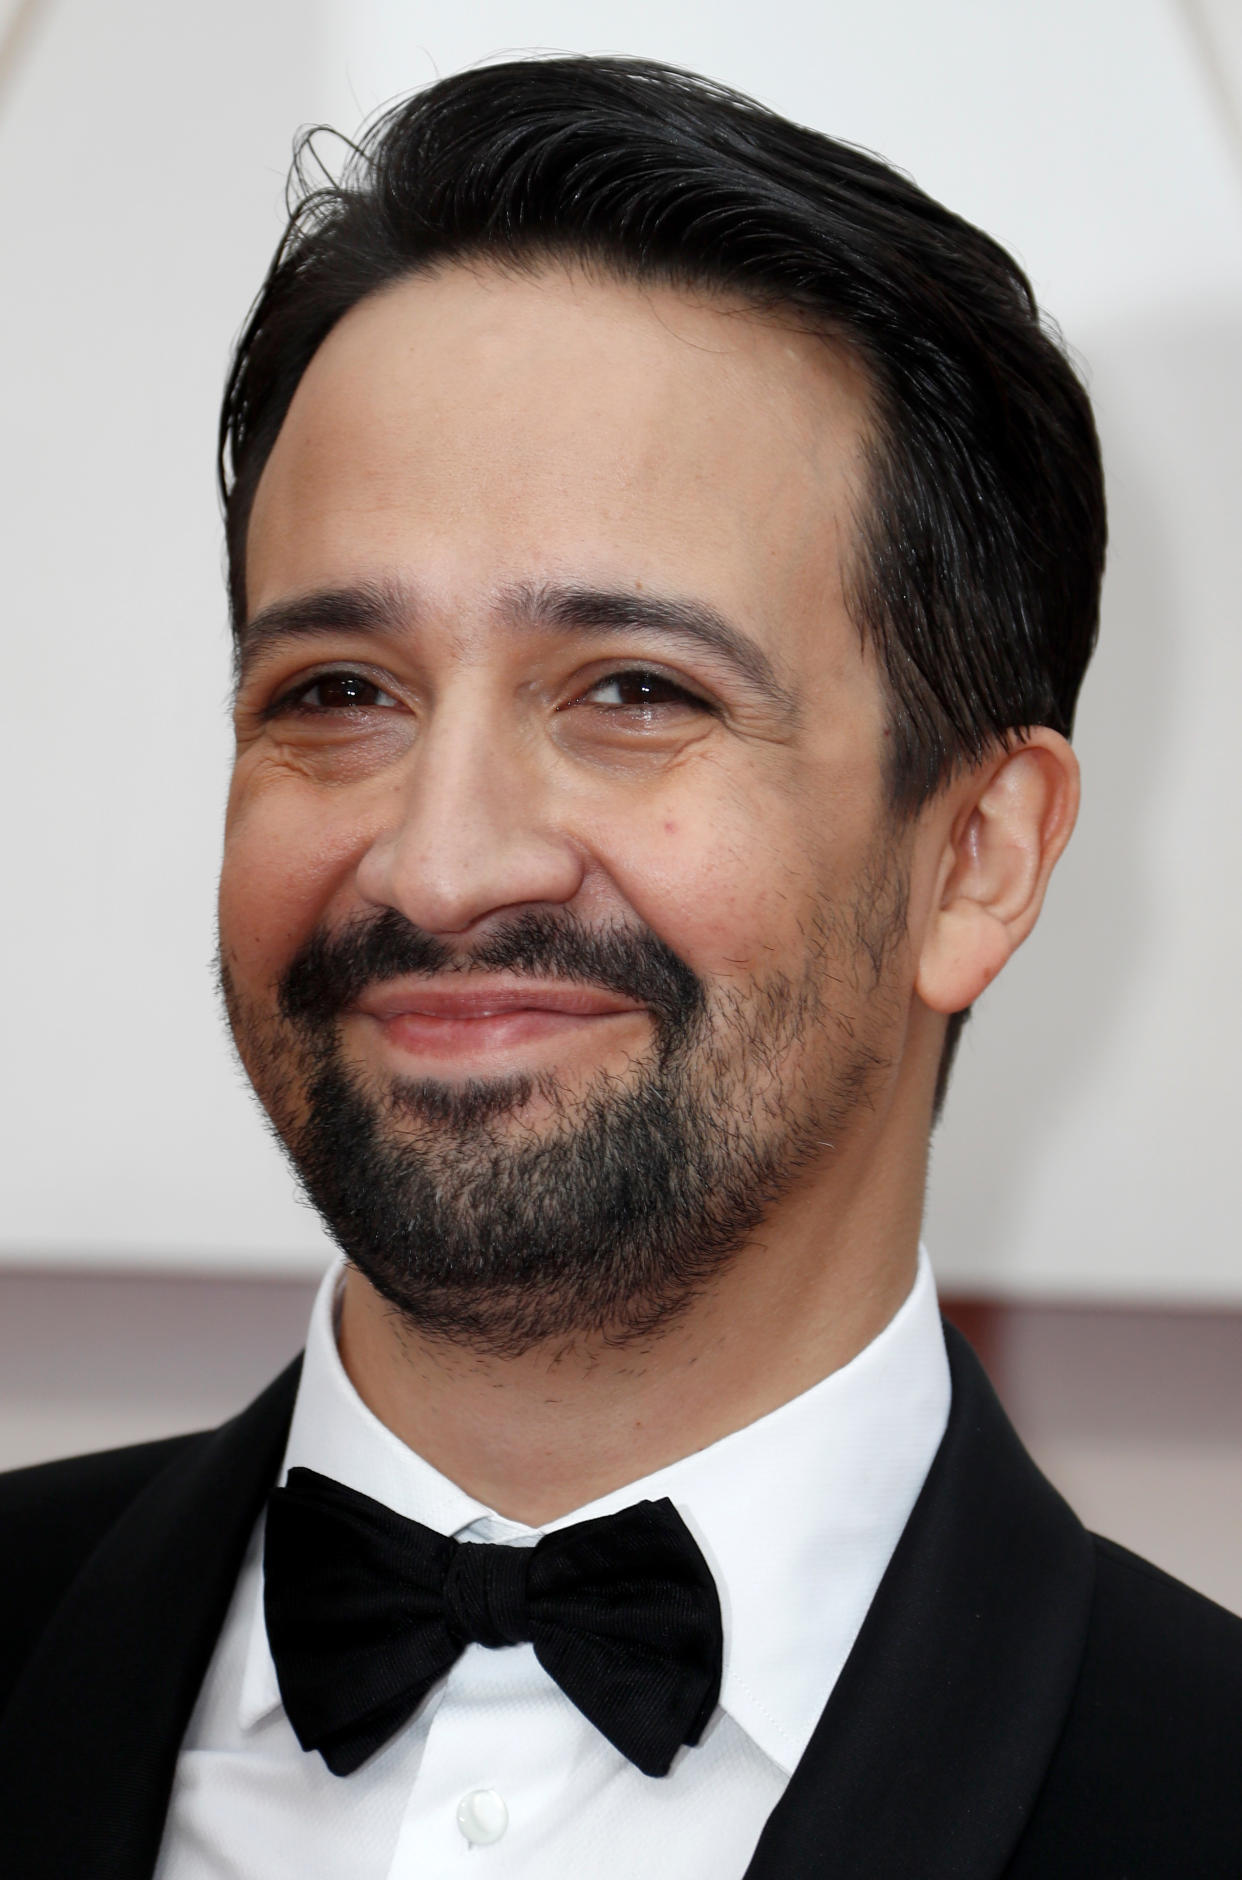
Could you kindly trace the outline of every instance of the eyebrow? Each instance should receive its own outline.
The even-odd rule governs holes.
[[[701,600],[627,593],[584,585],[522,584],[503,592],[499,606],[500,615],[519,629],[577,633],[644,631],[701,647],[727,663],[786,718],[795,716],[796,698],[761,645],[714,607]],[[419,611],[411,593],[396,584],[362,583],[350,587],[318,591],[265,607],[238,634],[234,674],[239,680],[269,648],[286,641],[348,632],[379,633],[407,630]]]
[[[771,659],[758,643],[710,604],[696,600],[633,594],[613,590],[542,584],[511,590],[506,609],[520,625],[581,633],[647,631],[698,645],[727,661],[755,688],[787,714],[794,712],[794,694],[781,680]]]
[[[288,641],[353,631],[361,633],[391,631],[408,623],[411,612],[409,597],[395,587],[363,583],[346,588],[322,590],[271,604],[254,615],[238,632],[234,655],[234,675],[238,681],[272,647]]]

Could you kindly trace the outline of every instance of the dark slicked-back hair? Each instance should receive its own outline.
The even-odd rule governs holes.
[[[873,399],[867,485],[847,588],[852,615],[881,669],[889,696],[888,793],[895,815],[911,815],[954,774],[1002,746],[1014,731],[1037,724],[1070,733],[1078,689],[1095,640],[1106,531],[1101,466],[1089,400],[1059,346],[1043,327],[1028,279],[1001,247],[874,156],[792,123],[722,86],[654,63],[620,58],[557,58],[500,63],[449,77],[382,115],[351,153],[338,182],[316,175],[309,139],[295,162],[290,222],[238,346],[221,416],[220,459],[235,632],[244,624],[246,528],[257,483],[301,377],[324,337],[353,305],[391,282],[458,260],[527,268],[555,259],[579,261],[624,279],[707,289],[789,317],[849,348],[864,369]]]

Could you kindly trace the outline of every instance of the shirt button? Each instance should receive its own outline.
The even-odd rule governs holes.
[[[503,1799],[495,1790],[480,1789],[468,1793],[459,1802],[456,1816],[459,1829],[469,1843],[480,1846],[494,1844],[504,1835],[508,1824],[508,1809]]]

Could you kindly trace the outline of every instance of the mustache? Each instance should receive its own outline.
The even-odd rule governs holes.
[[[412,924],[394,908],[352,921],[334,933],[317,929],[287,966],[277,985],[281,1015],[295,1026],[317,1028],[338,1018],[366,989],[394,978],[489,971],[554,979],[601,988],[647,1006],[661,1029],[670,1034],[685,1032],[706,1009],[706,990],[701,980],[672,949],[648,928],[616,926],[594,931],[563,910],[529,909],[496,923],[466,952]]]

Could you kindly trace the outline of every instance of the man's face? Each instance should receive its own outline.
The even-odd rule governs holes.
[[[247,558],[248,611],[220,905],[222,975],[237,1042],[250,1076],[329,1224],[364,1273],[417,1323],[500,1350],[597,1330],[634,1337],[676,1314],[796,1186],[819,1181],[882,1117],[900,1056],[913,972],[903,924],[907,856],[883,809],[883,692],[844,605],[843,581],[861,489],[865,396],[857,373],[823,342],[759,315],[670,289],[624,285],[553,267],[528,278],[460,267],[402,283],[355,308],[325,341],[300,386],[256,493]]]

